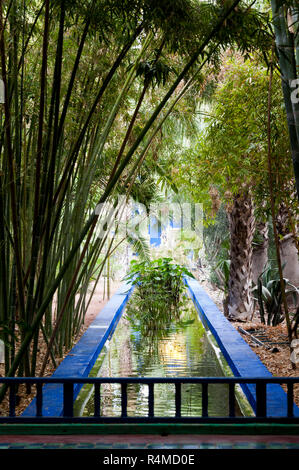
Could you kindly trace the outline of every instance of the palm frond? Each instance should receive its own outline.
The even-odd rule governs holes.
[[[138,233],[128,232],[126,237],[129,244],[130,243],[131,244],[134,250],[138,255],[140,259],[140,260],[149,261],[150,259],[150,248],[149,244],[146,239],[139,234]]]

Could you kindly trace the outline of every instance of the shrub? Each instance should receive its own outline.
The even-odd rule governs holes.
[[[160,258],[153,261],[144,261],[139,263],[135,260],[131,262],[131,268],[129,273],[126,277],[132,284],[138,286],[129,305],[129,315],[130,319],[137,323],[143,332],[157,330],[163,328],[168,325],[173,318],[179,319],[180,313],[185,305],[183,295],[185,288],[183,277],[186,276],[195,277],[184,267],[173,263],[171,258]]]

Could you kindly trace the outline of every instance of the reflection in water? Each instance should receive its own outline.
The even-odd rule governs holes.
[[[207,338],[204,328],[191,301],[188,308],[183,313],[180,320],[162,330],[156,331],[156,335],[142,335],[132,319],[128,320],[124,314],[113,335],[101,366],[98,372],[93,371],[92,375],[107,377],[187,377],[194,376],[201,377],[224,376],[217,359],[216,355]],[[175,416],[174,384],[156,384],[154,390],[155,416]],[[148,386],[141,384],[129,384],[128,389],[128,416],[147,416],[148,410]],[[101,389],[101,415],[106,416],[120,416],[121,402],[120,385],[114,384],[102,384]],[[201,416],[201,384],[182,384],[182,416]],[[225,416],[229,413],[226,405],[228,401],[228,389],[226,385],[209,385],[209,416]],[[83,411],[76,413],[84,416],[93,415],[94,407],[94,399],[91,395]],[[75,405],[75,410],[81,408]]]

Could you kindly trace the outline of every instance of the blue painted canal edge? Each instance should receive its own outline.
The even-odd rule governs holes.
[[[202,322],[207,329],[211,331],[217,342],[225,359],[236,377],[273,377],[270,372],[237,331],[231,324],[199,284],[198,281],[189,277],[185,277],[185,282]],[[267,386],[267,415],[273,417],[279,417],[286,416],[287,412],[287,395],[280,385],[272,384]],[[248,385],[241,386],[253,410],[256,410],[256,402],[255,385]],[[293,408],[295,417],[299,417],[299,408],[294,404]]]
[[[134,289],[130,284],[124,283],[101,310],[78,342],[72,349],[53,374],[52,377],[87,377],[89,374],[105,344],[107,339],[111,337],[121,317],[125,307]],[[43,387],[43,416],[58,416],[62,415],[63,409],[63,388],[61,384],[48,384]],[[21,415],[24,416],[36,416],[36,399],[34,399]],[[83,384],[78,384],[74,386],[74,399],[77,397]]]

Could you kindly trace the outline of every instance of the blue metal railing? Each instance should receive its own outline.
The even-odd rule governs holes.
[[[269,377],[265,378],[251,377],[187,377],[165,378],[143,378],[133,377],[111,378],[104,377],[88,378],[62,378],[46,377],[40,378],[0,377],[0,384],[4,384],[9,390],[9,411],[8,416],[0,416],[0,423],[143,423],[288,423],[299,424],[299,416],[294,411],[294,385],[299,383],[299,377]],[[155,384],[167,384],[175,385],[175,416],[171,417],[154,416],[154,390]],[[149,390],[148,397],[148,415],[143,417],[128,416],[127,408],[128,402],[127,388],[128,384],[146,384]],[[92,384],[94,388],[94,416],[78,417],[73,416],[74,396],[74,384]],[[121,384],[121,416],[101,416],[101,384]],[[43,384],[61,384],[63,391],[63,411],[62,416],[43,416]],[[228,384],[228,416],[211,417],[208,412],[209,398],[208,393],[210,384]],[[22,384],[36,385],[36,416],[16,416],[16,389]],[[201,416],[182,416],[182,384],[200,384],[202,401]],[[242,386],[252,384],[255,388],[255,416],[235,416],[235,409],[236,400],[235,389],[238,384]],[[286,398],[286,411],[285,416],[267,416],[267,388],[269,384],[286,385],[287,389]]]

